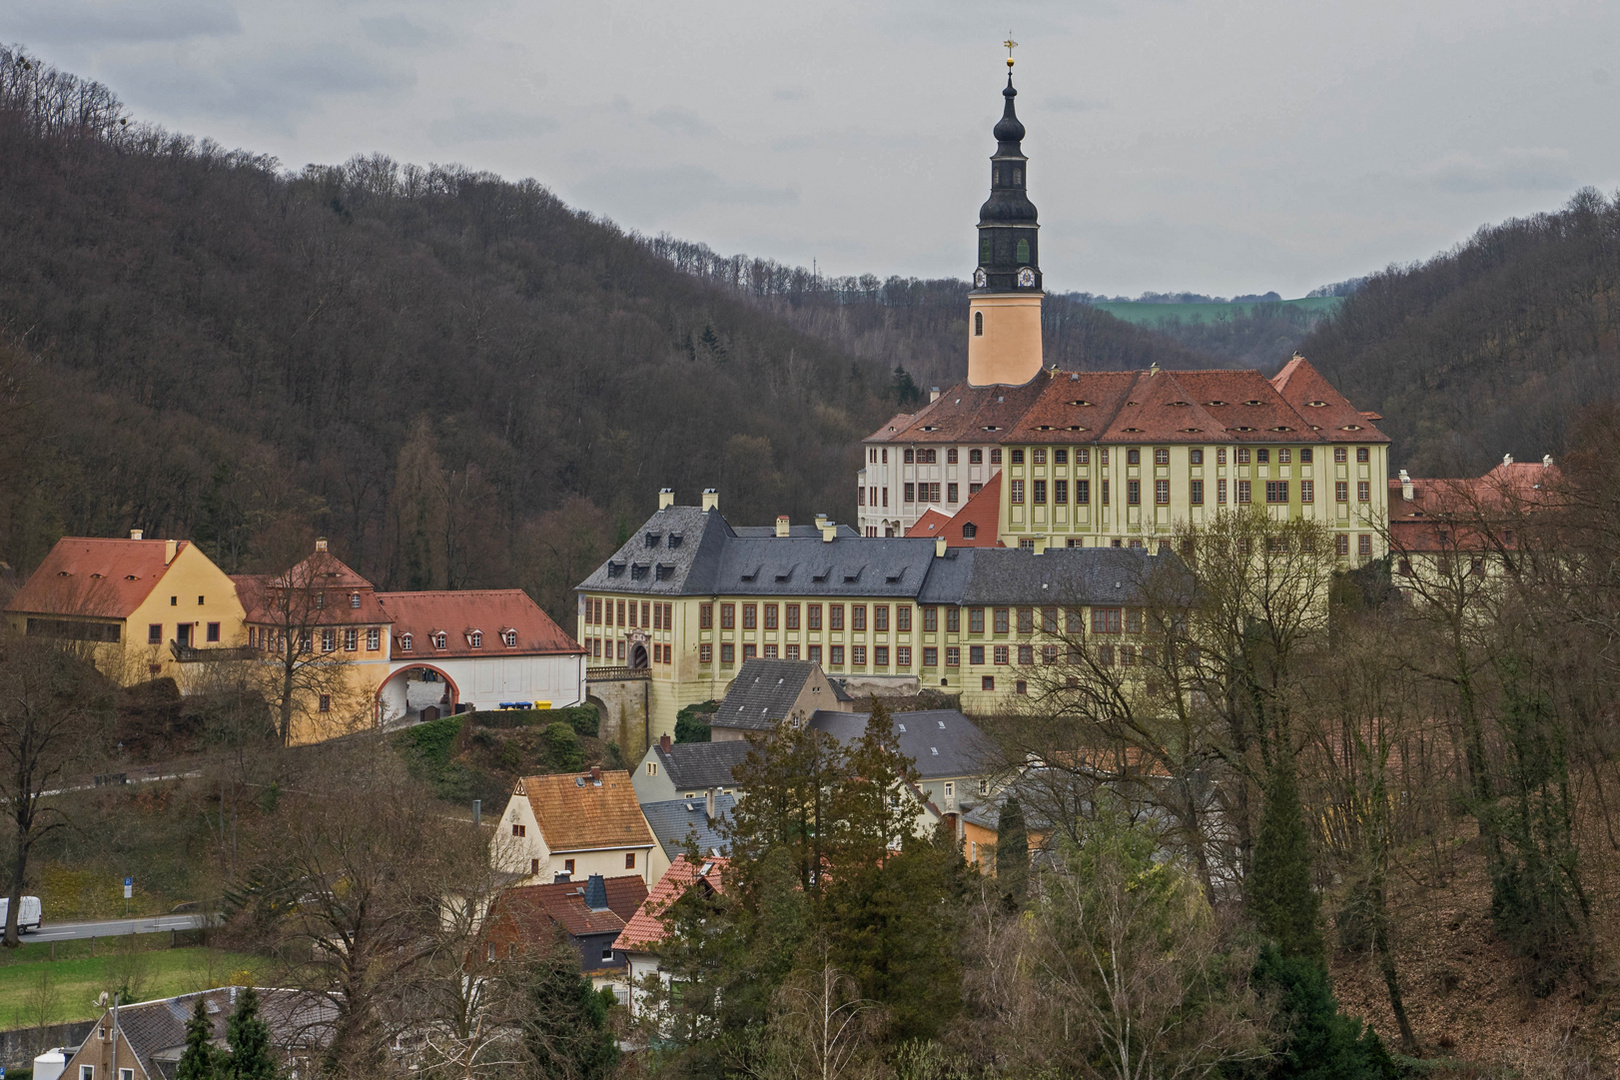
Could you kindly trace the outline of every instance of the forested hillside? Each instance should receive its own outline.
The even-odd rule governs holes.
[[[61,533],[112,535],[132,527],[199,540],[227,571],[281,565],[321,532],[360,571],[391,588],[522,584],[558,615],[571,606],[570,589],[670,485],[687,500],[713,485],[735,521],[758,522],[777,514],[851,516],[859,439],[929,382],[953,381],[965,369],[963,284],[857,280],[852,285],[772,266],[795,289],[760,289],[757,262],[694,258],[700,247],[639,237],[563,204],[542,186],[449,167],[420,168],[373,156],[288,173],[275,160],[136,123],[109,89],[48,68],[19,51],[0,50],[0,380],[8,420],[0,439],[0,560],[25,573]],[[1052,361],[1097,367],[1207,364],[1182,348],[1087,308],[1051,313]]]
[[[1620,201],[1589,189],[1577,194],[1562,210],[1481,229],[1470,241],[1423,264],[1391,268],[1370,278],[1304,341],[1300,349],[1354,401],[1385,416],[1379,426],[1396,439],[1393,461],[1419,475],[1479,474],[1508,452],[1523,460],[1563,452],[1567,419],[1580,404],[1613,397],[1620,384]]]

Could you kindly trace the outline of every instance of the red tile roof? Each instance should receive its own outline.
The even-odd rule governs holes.
[[[704,887],[723,893],[722,876],[728,868],[729,859],[719,857],[701,860],[698,864],[691,864],[684,853],[677,856],[632,917],[614,944],[618,950],[644,951],[658,943],[664,935],[664,926],[661,920],[665,911],[691,887],[701,881]]]
[[[614,848],[653,847],[657,843],[639,807],[627,770],[601,770],[599,781],[590,773],[522,777],[514,793],[526,795],[547,845],[552,852]]]
[[[395,657],[481,657],[495,655],[583,655],[584,649],[520,589],[382,593],[377,596],[387,620],[393,623]],[[430,636],[439,631],[446,633],[446,649],[434,649]],[[399,641],[404,633],[412,634],[412,649],[406,654]],[[509,631],[516,631],[516,644],[507,647],[503,636]],[[481,646],[472,646],[471,632],[481,631]]]
[[[1407,500],[1401,478],[1388,481],[1391,545],[1400,552],[1416,553],[1479,549],[1494,546],[1495,541],[1480,530],[1516,511],[1531,508],[1549,497],[1550,489],[1560,476],[1557,468],[1549,463],[1503,462],[1479,478],[1410,478],[1413,498]]]
[[[871,443],[1092,443],[1389,442],[1377,428],[1375,415],[1358,411],[1303,358],[1294,357],[1273,380],[1254,370],[1083,372],[1049,371],[1022,387],[957,385],[914,415],[899,415],[865,441]]]
[[[276,626],[291,622],[318,625],[375,625],[388,623],[389,617],[380,607],[372,584],[323,547],[286,571],[270,574],[232,576],[249,622]],[[290,615],[278,601],[289,589],[292,595]],[[318,599],[318,607],[309,607]]]
[[[553,922],[575,937],[622,931],[648,895],[646,884],[638,875],[605,878],[604,883],[608,907],[604,910],[591,910],[584,903],[585,881],[576,881],[514,887],[502,891],[496,898],[486,922],[485,940],[497,946],[497,955],[506,955],[508,943],[526,946],[538,944]]]
[[[6,606],[8,611],[75,615],[113,619],[127,618],[154,590],[172,564],[166,561],[166,539],[147,540],[67,537],[59,540],[36,570]],[[178,540],[175,558],[190,544]]]
[[[994,547],[999,545],[1000,495],[1001,474],[997,472],[978,492],[973,494],[954,517],[948,518],[932,508],[905,534],[909,537],[930,537],[945,536],[948,547]],[[965,535],[964,525],[974,524],[974,534],[971,538]]]

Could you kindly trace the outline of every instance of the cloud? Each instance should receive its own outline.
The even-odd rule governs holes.
[[[645,221],[662,221],[704,205],[715,204],[738,206],[781,206],[796,204],[800,195],[794,187],[777,188],[728,181],[709,169],[694,165],[677,165],[663,168],[612,170],[595,174],[579,184],[574,200],[582,205],[602,206],[611,213]]]
[[[296,119],[317,107],[326,98],[383,91],[402,91],[415,85],[415,74],[381,65],[344,46],[324,44],[296,49],[280,48],[248,58],[222,56],[208,70],[145,62],[119,65],[109,82],[128,89],[132,105],[167,109],[177,113],[256,118],[288,132]]]
[[[1568,191],[1577,185],[1571,171],[1568,150],[1554,148],[1503,148],[1493,154],[1482,156],[1450,154],[1419,169],[1419,176],[1422,181],[1442,191],[1453,194],[1473,194],[1507,191]]]
[[[381,17],[360,19],[363,32],[368,40],[384,46],[409,48],[420,46],[431,40],[433,35],[429,31],[399,14]]]
[[[700,137],[711,133],[715,129],[694,113],[684,109],[670,107],[659,110],[648,117],[650,123],[670,133],[695,137]]]
[[[1044,99],[1043,106],[1047,111],[1074,113],[1109,109],[1111,104],[1105,101],[1084,99],[1066,95],[1052,95]]]
[[[556,119],[542,114],[520,113],[505,109],[471,110],[458,101],[452,117],[436,119],[427,125],[428,136],[439,146],[448,146],[474,142],[499,141],[536,137],[556,130],[560,125]]]
[[[125,0],[98,3],[87,0],[0,0],[0,23],[5,24],[7,38],[81,45],[114,43],[170,42],[199,37],[235,35],[243,30],[235,8],[226,3],[197,0]]]

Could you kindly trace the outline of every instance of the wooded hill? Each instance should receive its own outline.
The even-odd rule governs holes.
[[[0,560],[26,574],[60,534],[118,535],[130,527],[197,540],[228,571],[286,565],[318,535],[381,588],[524,586],[557,616],[572,610],[571,589],[670,486],[686,501],[713,485],[734,521],[852,515],[859,439],[918,394],[903,365],[944,383],[965,371],[965,284],[905,282],[851,288],[778,266],[776,279],[809,284],[777,293],[720,275],[718,256],[699,266],[696,246],[646,239],[564,204],[543,187],[449,166],[422,168],[375,156],[287,173],[276,160],[134,122],[109,88],[53,70],[19,51],[0,51],[0,391],[9,420],[0,436]],[[1178,345],[1078,305],[1052,311],[1052,362],[1099,367],[1208,364]]]
[[[1580,405],[1613,398],[1620,387],[1620,196],[1609,199],[1587,188],[1558,211],[1482,228],[1467,242],[1424,263],[1392,268],[1371,277],[1305,340],[1299,348],[1357,405],[1382,413],[1381,429],[1396,438],[1392,462],[1419,475],[1479,475],[1508,452],[1525,461],[1564,451],[1566,421]]]

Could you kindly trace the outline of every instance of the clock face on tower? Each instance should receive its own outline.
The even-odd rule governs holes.
[[[1021,268],[1017,275],[1017,282],[1019,286],[1028,288],[1035,284],[1035,274],[1032,268],[1028,267]]]
[[[983,288],[987,286],[988,276],[984,268],[982,267],[976,269],[974,276],[974,282],[976,287]]]

